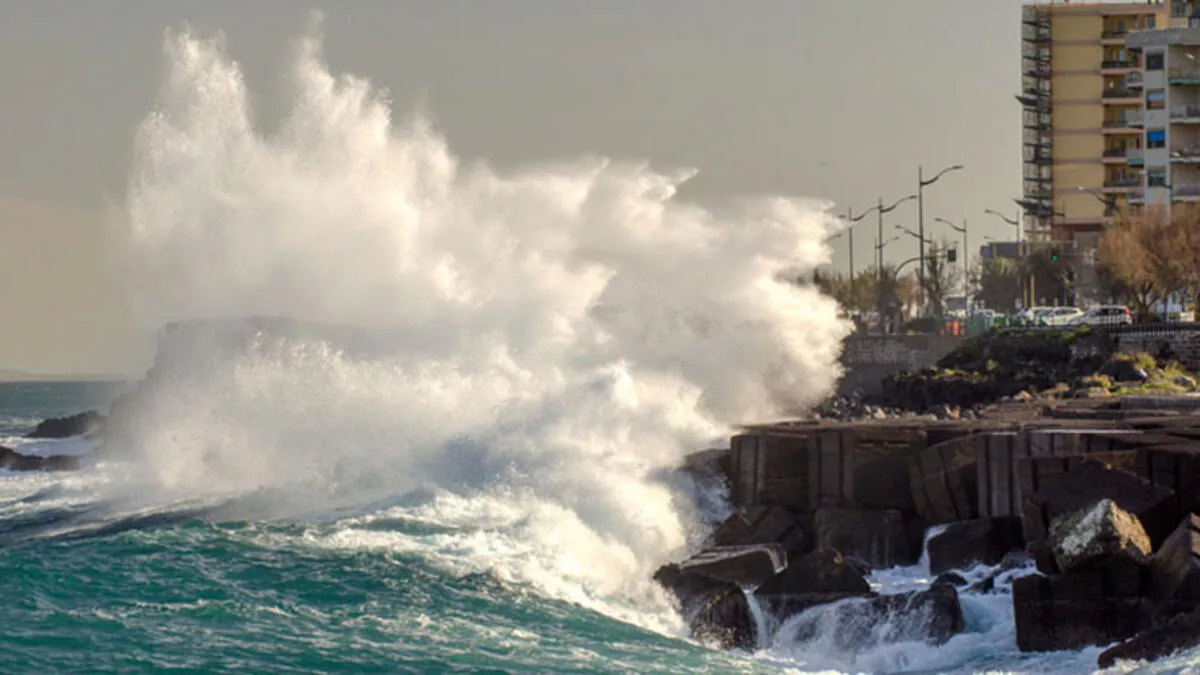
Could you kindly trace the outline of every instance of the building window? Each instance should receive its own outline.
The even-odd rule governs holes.
[[[1159,148],[1164,148],[1166,143],[1165,138],[1165,130],[1153,130],[1147,131],[1146,138],[1146,147],[1150,149]]]
[[[1150,110],[1160,110],[1165,108],[1165,94],[1164,90],[1153,90],[1146,93],[1146,108]]]
[[[1171,4],[1171,17],[1182,17],[1186,15],[1186,2],[1183,0],[1173,0]]]
[[[1147,53],[1145,60],[1145,69],[1148,71],[1160,71],[1164,69],[1164,54],[1161,52],[1154,52],[1152,53]]]
[[[1156,25],[1156,17],[1152,15],[1147,17],[1146,17],[1144,25],[1147,30],[1151,30],[1155,29]]]
[[[1152,168],[1147,171],[1147,185],[1151,187],[1165,187],[1167,184],[1167,176],[1165,167],[1160,167],[1158,168]]]

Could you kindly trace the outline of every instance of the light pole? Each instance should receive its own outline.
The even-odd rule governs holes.
[[[896,224],[893,228],[921,241],[922,245],[925,243],[932,243],[931,241],[924,238],[916,232],[900,224]],[[921,259],[918,256],[918,261]]]
[[[984,214],[990,214],[1017,228],[1017,237],[1019,268],[1021,276],[1021,301],[1025,307],[1031,306],[1034,295],[1032,287],[1032,275],[1029,276],[1029,283],[1027,283],[1025,265],[1025,252],[1022,240],[1022,210],[1018,208],[1017,217],[1012,219],[994,210],[986,209]]]
[[[941,170],[928,180],[924,178],[923,166],[918,166],[918,226],[920,245],[920,255],[919,290],[922,312],[925,304],[925,247],[923,198],[924,188],[933,184],[947,173],[964,169],[964,165],[956,164]]]
[[[962,267],[964,300],[969,312],[970,306],[966,301],[969,297],[968,263],[969,259],[967,220],[964,218],[963,223],[961,227],[948,220],[939,217],[934,220],[947,225],[957,232],[963,234],[963,253],[960,264]]]
[[[888,206],[884,207],[882,196],[878,200],[878,204],[876,208],[878,214],[877,233],[879,242],[883,242],[883,231],[884,215],[892,211],[905,202],[918,199],[918,195],[914,194],[905,197]],[[884,261],[883,248],[886,244],[885,242],[877,247],[877,275],[881,278]]]

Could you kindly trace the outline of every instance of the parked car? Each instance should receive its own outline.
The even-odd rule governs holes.
[[[1041,314],[1053,308],[1048,306],[1035,306],[1024,309],[1014,317],[1016,325],[1036,325]]]
[[[1075,307],[1056,307],[1045,310],[1038,314],[1037,319],[1038,325],[1051,326],[1066,326],[1071,324],[1075,319],[1084,316],[1085,312]]]
[[[1132,315],[1128,307],[1121,305],[1099,305],[1088,309],[1080,316],[1071,321],[1071,325],[1106,326],[1132,324]]]

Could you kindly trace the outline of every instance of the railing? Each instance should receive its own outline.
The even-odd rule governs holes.
[[[1109,99],[1138,98],[1139,94],[1131,90],[1123,88],[1106,89],[1102,94],[1102,98]]]
[[[1102,39],[1112,39],[1121,38],[1125,36],[1128,31],[1124,29],[1118,29],[1114,30],[1106,30],[1102,31],[1101,36]]]
[[[1122,128],[1131,126],[1132,124],[1128,114],[1125,119],[1109,120],[1103,120],[1103,128]]]
[[[1140,148],[1129,148],[1125,150],[1124,155],[1127,161],[1144,161],[1144,150]]]
[[[1103,60],[1101,64],[1101,69],[1125,69],[1136,68],[1138,65],[1137,61],[1128,59],[1116,59],[1114,60]]]
[[[1143,188],[1138,187],[1136,188],[1132,188],[1127,192],[1126,197],[1127,201],[1131,203],[1140,203],[1145,201],[1145,193]]]
[[[1200,184],[1185,184],[1174,186],[1172,190],[1172,197],[1200,197]]]
[[[1200,84],[1200,67],[1195,66],[1181,67],[1172,68],[1168,70],[1168,81],[1179,80],[1194,80]]]
[[[1123,158],[1127,157],[1127,150],[1123,148],[1110,148],[1104,150],[1103,157],[1108,158]]]
[[[1180,147],[1171,151],[1171,158],[1200,158],[1200,144],[1195,144],[1195,145]]]
[[[1139,126],[1143,124],[1144,116],[1143,111],[1139,110],[1135,110],[1124,113],[1124,120],[1127,126]]]
[[[1196,104],[1179,105],[1171,106],[1170,113],[1170,118],[1174,120],[1183,119],[1190,119],[1195,118],[1200,119],[1200,105]]]
[[[1118,178],[1104,180],[1103,187],[1108,188],[1127,188],[1138,187],[1141,185],[1141,181],[1139,177],[1122,177]]]
[[[1127,74],[1124,79],[1126,87],[1141,87],[1145,79],[1143,73],[1139,71],[1135,71]]]

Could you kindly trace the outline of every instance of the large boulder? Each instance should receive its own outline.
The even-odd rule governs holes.
[[[1164,624],[1158,625],[1142,632],[1133,637],[1102,652],[1098,658],[1098,667],[1105,669],[1112,667],[1118,660],[1141,661],[1150,661],[1170,655],[1179,651],[1197,646],[1200,642],[1200,609],[1191,613],[1177,616]]]
[[[939,533],[931,537],[926,544],[930,573],[936,575],[951,569],[963,569],[979,563],[990,565],[999,564],[1009,552],[1023,548],[1024,544],[1020,517],[1006,517],[983,518],[946,525]]]
[[[704,550],[678,564],[682,573],[696,574],[720,581],[736,584],[740,587],[755,586],[783,571],[787,565],[786,553],[780,544],[752,544],[754,545],[720,547]]]
[[[90,411],[60,418],[51,418],[40,422],[34,430],[26,435],[26,438],[51,439],[58,439],[89,434],[100,429],[105,419],[97,411]]]
[[[936,584],[926,590],[892,595],[870,595],[809,608],[794,618],[783,616],[791,633],[786,637],[801,642],[828,639],[838,651],[847,652],[900,642],[922,641],[939,645],[964,630],[964,621],[956,589],[951,584]]]
[[[1161,602],[1169,601],[1200,606],[1200,516],[1189,513],[1154,555],[1150,564],[1150,595]]]
[[[870,586],[857,566],[833,549],[820,549],[789,562],[785,569],[760,585],[755,592],[757,596],[810,594],[842,594],[863,595],[871,592]]]
[[[680,604],[681,614],[688,625],[691,633],[696,639],[715,643],[722,648],[754,648],[757,638],[756,625],[745,594],[737,584],[713,579],[700,574],[685,572],[677,564],[670,564],[659,569],[654,576],[655,581],[674,594]]]
[[[1018,578],[1013,585],[1013,601],[1017,645],[1022,652],[1074,650],[1090,646],[1103,645],[1131,637],[1153,625],[1156,609],[1152,601],[1140,595],[1142,588],[1137,579],[1108,574],[1104,569],[1055,577],[1034,575]]]
[[[1104,499],[1109,499],[1122,509],[1135,516],[1150,537],[1152,546],[1158,546],[1175,529],[1182,515],[1173,491],[1127,472],[1094,461],[1085,461],[1063,473],[1044,476],[1035,492],[1023,495],[1023,525],[1026,538],[1036,549],[1045,542],[1052,522],[1060,516],[1085,509]]]
[[[908,528],[902,513],[896,510],[865,510],[834,508],[817,509],[814,518],[815,546],[819,549],[834,549],[864,561],[873,569],[884,569],[899,565],[913,564],[918,557],[910,546]]]
[[[1144,565],[1152,552],[1150,539],[1136,517],[1119,507],[1110,499],[1103,499],[1084,509],[1060,515],[1054,519],[1050,527],[1048,544],[1054,556],[1057,568],[1064,573],[1069,572],[1101,557],[1121,557],[1136,565]]]
[[[804,528],[800,521],[785,508],[776,506],[755,506],[743,512],[735,512],[716,529],[712,537],[713,544],[717,546],[741,546],[757,544],[780,544],[786,551],[803,553],[806,545],[806,538]]]

